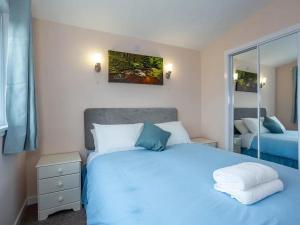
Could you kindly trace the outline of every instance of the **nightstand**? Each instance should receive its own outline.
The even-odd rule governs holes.
[[[36,166],[37,170],[37,175],[38,205],[38,220],[42,220],[46,219],[49,215],[58,211],[69,209],[73,209],[75,211],[81,210],[81,160],[80,156],[78,152],[74,152],[72,153],[46,155],[42,156]]]
[[[234,139],[234,152],[237,153],[241,153],[241,137],[237,136],[235,136]]]
[[[207,145],[214,147],[217,147],[217,141],[212,140],[200,137],[196,137],[198,138],[192,138],[191,141],[195,143],[199,143]]]

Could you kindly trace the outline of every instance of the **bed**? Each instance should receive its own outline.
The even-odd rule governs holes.
[[[261,159],[267,160],[291,167],[298,168],[298,131],[288,131],[282,134],[264,133],[260,134],[260,145]],[[257,157],[258,147],[258,135],[250,133],[239,135],[236,129],[234,134],[241,137],[242,146],[241,153],[254,157]],[[257,118],[257,108],[235,108],[234,119],[238,120],[242,118]],[[266,108],[262,108],[260,113],[261,117],[265,117],[267,114]]]
[[[85,205],[88,225],[218,225],[222,224],[239,225],[287,225],[299,224],[300,214],[293,212],[300,204],[300,176],[297,170],[268,162],[255,159],[251,157],[222,150],[200,144],[179,144],[168,147],[164,152],[157,152],[142,150],[117,152],[104,155],[90,154],[87,166],[87,171],[83,187],[83,201]],[[253,205],[249,206],[242,205],[225,194],[213,190],[213,183],[212,174],[215,169],[244,161],[257,161],[271,166],[277,170],[285,185],[285,190]],[[147,113],[148,109],[122,109],[116,110],[94,109],[85,114],[85,124],[86,148],[92,150],[93,144],[88,137],[91,123],[122,123],[147,121],[158,122],[177,120],[177,109],[149,109],[152,113]]]

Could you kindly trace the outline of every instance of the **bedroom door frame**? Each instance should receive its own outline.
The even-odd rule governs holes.
[[[234,128],[233,124],[234,118],[233,119],[234,107],[234,101],[233,90],[234,86],[233,75],[233,56],[253,49],[257,49],[257,67],[258,81],[260,77],[260,63],[259,56],[260,46],[279,39],[290,35],[297,34],[298,36],[298,68],[300,68],[300,24],[287,28],[263,37],[249,43],[236,48],[225,51],[225,71],[224,75],[225,83],[225,149],[229,151],[233,151],[233,140],[234,136],[233,132]],[[300,97],[297,99],[298,107],[297,114],[298,112],[298,118],[300,118]],[[298,136],[298,154],[300,157],[300,139]],[[260,104],[260,97],[258,92],[258,107]],[[298,86],[300,88],[300,79],[298,79]],[[300,123],[298,123],[298,130],[300,130]],[[298,95],[300,96],[300,91],[298,87]],[[300,170],[300,160],[298,160],[299,166]],[[258,115],[259,117],[260,110],[258,110]],[[259,143],[259,137],[258,139],[258,145]]]

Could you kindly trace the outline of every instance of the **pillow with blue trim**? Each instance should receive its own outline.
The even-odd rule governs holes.
[[[149,123],[145,122],[144,125],[143,129],[135,145],[137,147],[141,147],[154,151],[163,151],[166,147],[168,140],[171,135],[171,133],[166,131],[151,123]]]
[[[267,128],[271,133],[284,133],[284,132],[281,127],[274,119],[267,117],[265,117],[263,124],[263,126]]]

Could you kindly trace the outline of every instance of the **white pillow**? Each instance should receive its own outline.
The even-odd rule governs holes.
[[[190,137],[180,121],[174,121],[172,122],[161,123],[155,124],[155,125],[166,131],[170,132],[171,134],[170,138],[168,139],[167,146],[177,144],[187,143],[191,143]]]
[[[235,120],[234,123],[234,125],[238,131],[242,134],[250,133],[249,132],[249,131],[247,127],[242,120]]]
[[[274,120],[281,128],[283,132],[286,132],[287,131],[283,124],[282,124],[276,116],[271,116],[270,118]]]
[[[93,124],[95,131],[95,135],[96,137],[94,142],[97,147],[95,148],[99,153],[104,154],[120,151],[144,149],[140,147],[135,147],[135,144],[139,135],[140,135],[143,124],[141,122],[136,124],[125,124],[107,125]]]
[[[257,118],[242,118],[243,123],[247,126],[248,129],[251,133],[256,134],[258,133],[258,120]],[[268,133],[270,132],[267,128],[266,129],[263,125],[262,119],[259,120],[260,122],[260,132],[263,133]]]
[[[93,138],[95,149],[96,153],[97,152],[99,151],[98,146],[97,137],[96,136],[95,129],[91,129],[91,131]]]

